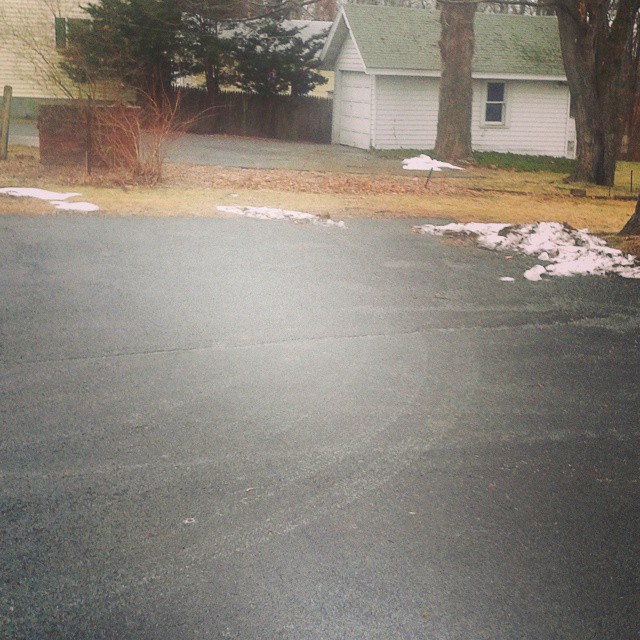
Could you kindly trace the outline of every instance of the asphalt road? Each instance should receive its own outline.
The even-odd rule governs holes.
[[[204,165],[217,165],[256,169],[287,169],[349,173],[386,174],[407,175],[400,160],[383,158],[367,151],[341,145],[303,143],[269,139],[245,138],[241,137],[186,134],[168,145],[166,157],[168,162]]]
[[[178,163],[234,167],[257,169],[281,169],[351,173],[384,174],[409,175],[403,170],[401,160],[384,158],[360,149],[338,145],[289,142],[271,139],[249,138],[233,136],[184,134],[166,146],[166,161],[170,163]],[[38,131],[35,125],[22,123],[12,123],[10,130],[10,143],[39,147]],[[411,175],[423,175],[425,172],[411,172]],[[464,177],[456,174],[447,177]]]
[[[639,599],[639,282],[588,277],[529,283],[520,276],[531,261],[448,244],[409,232],[409,220],[354,220],[344,229],[238,219],[154,219],[50,216],[0,219],[0,481],[0,638],[239,639],[624,640],[639,637]]]
[[[35,147],[39,146],[38,130],[36,124],[24,123],[17,123],[11,122],[9,130],[9,145],[21,145]]]

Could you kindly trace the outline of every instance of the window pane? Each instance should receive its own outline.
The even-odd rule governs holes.
[[[503,123],[503,118],[502,116],[503,112],[503,104],[495,103],[488,103],[486,106],[485,122],[490,122]]]
[[[490,102],[504,102],[504,91],[505,87],[504,83],[493,83],[489,82],[487,86],[487,100]]]
[[[55,41],[57,49],[64,49],[66,46],[66,22],[64,18],[59,18],[55,17]]]

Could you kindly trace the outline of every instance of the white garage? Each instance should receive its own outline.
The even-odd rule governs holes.
[[[334,103],[339,111],[337,118],[339,123],[338,142],[344,145],[367,149],[370,145],[370,115],[371,93],[371,77],[362,73],[347,71],[341,71],[339,80],[341,100]]]
[[[431,10],[367,5],[344,5],[335,20],[322,53],[323,67],[335,71],[332,142],[364,149],[433,149],[437,131],[440,67],[439,41],[440,35],[439,13]],[[556,17],[477,13],[475,21],[475,48],[473,70],[472,147],[479,151],[495,151],[534,155],[573,156],[575,147],[575,124],[570,112],[570,99],[560,49]]]

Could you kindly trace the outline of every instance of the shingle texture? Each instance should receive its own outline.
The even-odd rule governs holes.
[[[438,42],[440,35],[440,12],[427,10],[365,5],[345,5],[344,10],[365,64],[368,69],[382,69],[440,71],[440,56]],[[477,13],[475,19],[475,47],[473,70],[477,73],[514,74],[553,76],[564,76],[556,18],[497,14]]]

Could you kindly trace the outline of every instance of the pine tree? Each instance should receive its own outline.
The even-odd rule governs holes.
[[[72,35],[62,65],[73,80],[98,82],[110,81],[123,83],[128,87],[155,99],[171,95],[181,24],[181,13],[174,0],[99,0],[84,7],[90,21],[90,28],[81,30]]]
[[[233,34],[230,24],[247,17],[249,13],[247,0],[181,0],[181,7],[183,14],[183,23],[181,33],[181,49],[179,61],[182,73],[194,75],[203,74],[210,104],[214,106],[218,94],[222,85],[230,84],[232,80],[230,71],[233,66],[233,49],[231,39]]]
[[[322,34],[308,39],[303,39],[300,35],[300,29],[296,27],[288,27],[274,19],[265,19],[239,30],[233,38],[234,77],[233,84],[243,90],[265,96],[290,92],[294,95],[304,95],[317,86],[326,82],[326,78],[317,72],[319,64],[317,54],[322,45]]]

